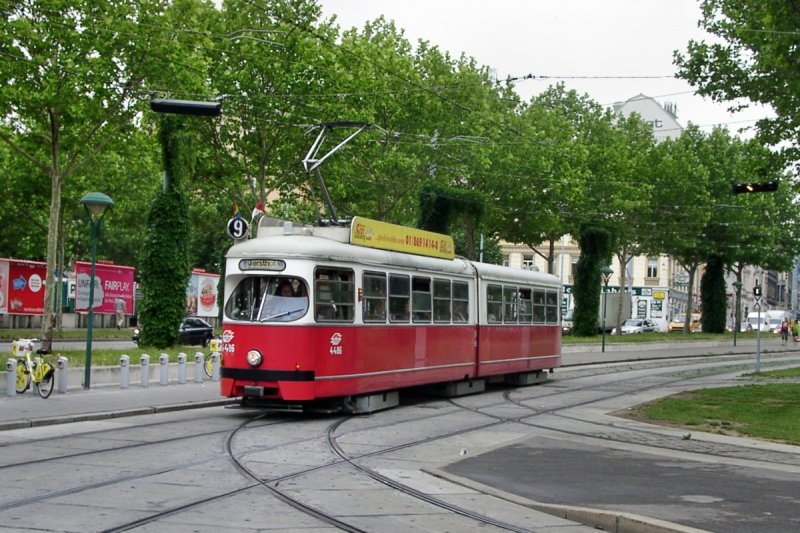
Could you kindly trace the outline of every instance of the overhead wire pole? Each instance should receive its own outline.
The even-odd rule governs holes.
[[[321,129],[318,135],[305,158],[302,160],[305,170],[309,173],[314,172],[318,179],[319,185],[328,208],[332,225],[338,222],[333,204],[321,174],[318,167],[327,159],[360,133],[366,129],[371,127],[369,123],[357,122],[330,122],[321,124]],[[359,129],[346,138],[320,158],[317,158],[317,154],[325,138],[327,131],[337,127],[356,127]]]

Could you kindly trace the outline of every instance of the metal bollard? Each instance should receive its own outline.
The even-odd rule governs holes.
[[[187,354],[180,352],[177,357],[178,363],[178,384],[186,384],[186,366]]]
[[[203,383],[203,373],[204,375],[203,364],[204,354],[201,352],[196,352],[195,357],[195,383]]]
[[[68,358],[60,355],[57,359],[57,369],[58,367],[57,380],[58,385],[57,388],[59,393],[66,393],[68,389]]]
[[[159,381],[160,385],[164,386],[168,385],[169,379],[168,380],[169,362],[169,356],[165,353],[161,353],[159,358],[160,370],[160,379]]]
[[[149,385],[149,370],[150,356],[147,354],[142,354],[140,359],[141,369],[140,376],[140,380],[141,386],[147,388]]]
[[[211,357],[212,359],[212,381],[218,382],[220,379],[220,352],[214,352]]]
[[[120,358],[120,388],[125,389],[129,388],[130,380],[130,356],[122,354]]]
[[[16,372],[17,363],[16,359],[7,359],[6,367],[7,369],[7,388],[6,393],[8,397],[15,397],[16,393]]]

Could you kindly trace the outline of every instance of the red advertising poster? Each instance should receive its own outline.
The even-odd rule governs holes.
[[[11,259],[2,261],[7,264],[7,275],[5,266],[0,271],[0,291],[3,301],[0,305],[9,314],[32,315],[44,315],[44,281],[46,277],[46,263],[15,260]]]
[[[133,315],[134,291],[134,277],[135,269],[131,267],[110,264],[98,263],[95,267],[95,285],[93,297],[93,313],[114,314],[117,302],[124,303],[125,315]],[[76,262],[76,278],[75,311],[80,312],[88,312],[89,292],[91,273],[91,263]]]
[[[217,302],[218,294],[217,287],[220,276],[217,274],[212,274],[196,268],[192,273],[189,284],[187,288],[187,315],[195,315],[205,317],[215,317],[218,313]]]

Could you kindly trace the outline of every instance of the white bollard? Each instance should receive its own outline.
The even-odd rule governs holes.
[[[147,354],[142,354],[140,359],[141,369],[140,380],[141,386],[147,388],[149,385],[149,370],[150,356]]]
[[[220,379],[220,354],[217,352],[213,352],[211,358],[212,356],[212,381],[218,382]]]
[[[168,380],[169,360],[169,356],[165,353],[161,353],[159,358],[160,370],[160,385],[164,386],[168,385],[169,379]]]
[[[186,368],[187,354],[180,352],[177,357],[178,363],[178,384],[186,384]]]
[[[125,389],[129,389],[130,379],[130,356],[123,354],[120,358],[120,388]]]
[[[68,358],[60,355],[57,359],[57,369],[58,367],[57,380],[58,385],[57,389],[59,393],[66,393],[68,389]]]
[[[195,383],[202,383],[203,381],[204,369],[203,371],[204,358],[204,354],[201,352],[196,352],[195,357]]]
[[[16,359],[7,359],[6,367],[7,369],[7,396],[13,398],[16,394],[16,383],[17,363]]]

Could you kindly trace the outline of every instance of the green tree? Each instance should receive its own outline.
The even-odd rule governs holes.
[[[30,176],[48,183],[49,207],[46,260],[48,280],[53,278],[61,237],[64,191],[69,182],[83,175],[85,187],[93,183],[99,155],[113,151],[125,141],[141,108],[143,88],[147,79],[155,86],[177,78],[177,69],[164,69],[165,62],[190,63],[192,54],[179,53],[180,25],[165,25],[178,20],[190,26],[195,20],[186,14],[199,3],[193,0],[170,2],[163,0],[125,0],[99,3],[80,0],[23,0],[6,4],[0,12],[0,124],[0,140],[8,145],[15,157],[24,159],[35,173]],[[42,334],[47,345],[52,340],[54,284],[45,285],[45,311]],[[164,18],[169,11],[184,13],[175,19]]]
[[[800,97],[800,64],[798,60],[797,29],[800,25],[800,9],[795,1],[754,0],[746,3],[730,0],[703,0],[701,4],[702,14],[699,26],[720,39],[712,42],[690,40],[685,53],[675,51],[674,61],[678,68],[678,76],[696,87],[699,93],[719,102],[729,101],[732,110],[747,106],[743,99],[772,107],[777,117],[759,121],[758,128],[762,140],[774,145],[785,142],[791,146],[795,161],[800,147]]]
[[[688,128],[679,139],[668,139],[655,146],[652,152],[653,187],[648,210],[650,219],[654,222],[644,240],[646,252],[653,254],[665,253],[673,256],[689,275],[687,294],[687,317],[691,316],[693,304],[693,287],[698,268],[707,257],[702,245],[705,239],[702,231],[711,217],[714,207],[708,188],[708,171],[694,150],[696,144],[692,139],[702,134],[697,129]],[[689,318],[683,331],[689,332]]]
[[[703,332],[710,333],[723,333],[726,327],[727,315],[727,291],[724,279],[724,261],[721,257],[712,256],[707,260],[705,269],[701,279],[700,292],[703,312],[701,318]]]
[[[601,268],[609,263],[614,245],[612,237],[608,230],[600,226],[592,226],[586,225],[580,229],[578,240],[581,251],[581,255],[576,265],[575,280],[573,291],[575,302],[573,318],[573,334],[577,336],[595,336],[599,330],[598,313],[600,302]]]
[[[191,157],[186,134],[182,127],[183,117],[163,116],[159,135],[162,146],[164,173],[164,185],[155,195],[148,216],[148,223],[141,263],[141,273],[144,297],[141,305],[140,314],[142,329],[140,339],[141,345],[162,348],[174,345],[178,338],[178,325],[185,314],[187,281],[190,273],[188,258],[188,229],[187,200],[182,186],[190,175]]]
[[[555,246],[559,239],[570,231],[575,211],[587,171],[587,150],[583,144],[575,142],[577,124],[567,110],[578,107],[580,98],[575,91],[566,91],[562,84],[550,88],[531,100],[530,104],[521,109],[518,119],[513,121],[513,131],[505,135],[495,157],[496,165],[502,177],[498,178],[498,196],[504,200],[496,211],[496,224],[503,237],[512,242],[525,244],[548,263],[548,273],[554,273]],[[540,243],[547,243],[547,252],[541,252]]]

